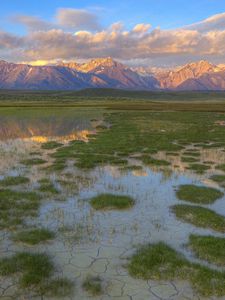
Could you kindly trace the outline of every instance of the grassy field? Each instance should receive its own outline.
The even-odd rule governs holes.
[[[65,106],[102,107],[111,109],[140,110],[144,109],[151,110],[185,110],[189,111],[193,110],[204,111],[225,111],[225,92],[161,92],[139,91],[131,91],[111,89],[85,89],[87,90],[75,91],[32,91],[0,90],[0,107],[16,107],[49,106],[60,107]]]

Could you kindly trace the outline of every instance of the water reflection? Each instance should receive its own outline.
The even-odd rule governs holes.
[[[4,140],[22,138],[22,139],[29,138],[35,141],[42,142],[55,138],[64,140],[73,139],[80,136],[81,138],[86,139],[87,132],[92,130],[98,124],[98,120],[102,120],[102,111],[93,109],[92,111],[84,109],[68,108],[34,108],[36,109],[22,108],[5,108],[0,110],[0,140]]]

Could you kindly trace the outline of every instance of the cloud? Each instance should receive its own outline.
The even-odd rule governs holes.
[[[48,30],[54,27],[53,23],[47,22],[39,18],[34,16],[20,15],[16,15],[12,17],[11,18],[11,19],[14,23],[23,25],[28,28],[28,30],[32,31],[41,30]]]
[[[5,32],[0,32],[0,55],[3,57],[10,57],[15,61],[33,61],[38,60],[43,61],[63,59],[67,60],[86,59],[97,57],[104,57],[111,56],[116,59],[131,61],[157,61],[178,62],[190,60],[195,58],[210,59],[212,60],[225,59],[225,30],[215,30],[215,20],[221,19],[217,16],[209,18],[211,25],[210,30],[197,29],[195,24],[188,27],[173,30],[151,29],[150,24],[138,24],[132,29],[128,31],[121,22],[116,23],[104,29],[96,29],[99,25],[97,19],[85,21],[83,12],[81,18],[75,18],[74,10],[69,13],[64,8],[63,12],[58,11],[55,28],[46,29],[49,24],[45,24],[25,21],[31,29],[24,37],[18,37]],[[64,30],[68,27],[73,28],[78,28],[75,30]],[[206,20],[197,24],[208,24]],[[212,27],[212,20],[214,20],[214,24]],[[42,25],[44,29],[40,29]],[[35,30],[36,26],[39,30]]]
[[[98,17],[94,14],[86,10],[75,9],[67,8],[63,8],[59,9],[56,15],[57,24],[65,28],[73,29],[78,30],[97,30],[101,29],[101,26],[99,22]]]
[[[186,28],[192,30],[196,30],[200,32],[215,31],[220,31],[225,30],[225,13],[221,13],[212,16],[200,22],[192,24],[193,25],[186,26]]]
[[[149,24],[138,24],[133,28],[133,32],[136,33],[144,33],[148,32],[151,27],[151,25]]]

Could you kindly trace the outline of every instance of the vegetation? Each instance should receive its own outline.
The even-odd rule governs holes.
[[[194,171],[199,174],[202,174],[209,169],[210,169],[210,166],[203,164],[199,164],[195,163],[197,164],[190,164],[188,168],[189,169]]]
[[[37,193],[31,192],[23,192],[15,191],[7,189],[2,189],[0,192],[0,228],[7,228],[9,229],[17,226],[23,223],[24,218],[36,216],[40,203],[40,197]]]
[[[121,210],[122,209],[126,209],[131,207],[134,205],[134,201],[131,197],[127,196],[120,195],[106,194],[101,194],[91,199],[91,202],[90,202],[93,208],[97,210],[101,210],[108,209],[108,210],[113,209],[117,209]]]
[[[63,144],[60,143],[55,141],[48,141],[50,142],[43,143],[41,147],[42,149],[49,150],[55,149],[61,147]]]
[[[225,272],[218,271],[196,264],[190,262],[183,256],[162,242],[157,244],[149,245],[140,248],[131,258],[128,267],[129,272],[133,277],[142,278],[146,280],[174,280],[178,279],[190,281],[194,289],[200,294],[204,296],[209,296],[213,295],[218,296],[225,296]]]
[[[33,228],[35,229],[31,229],[18,232],[13,236],[13,240],[14,240],[17,242],[22,242],[27,244],[34,245],[41,243],[39,242],[44,242],[53,239],[55,236],[54,232],[51,231],[47,229],[41,228]]]
[[[173,207],[172,205],[172,210],[175,214],[177,218],[181,220],[189,223],[199,227],[211,229],[220,232],[225,233],[225,217],[222,216],[209,209],[198,206],[180,205],[174,205]]]
[[[28,166],[36,165],[40,165],[46,163],[46,161],[40,158],[34,158],[30,159],[27,159],[22,161],[21,163]]]
[[[210,177],[210,179],[216,182],[221,183],[225,182],[225,175],[214,175]]]
[[[33,286],[37,286],[47,279],[52,275],[54,268],[50,258],[46,254],[40,253],[42,254],[33,254],[26,252],[22,252],[14,255],[10,257],[0,259],[0,276],[6,276],[17,273],[21,273],[20,286],[24,288]]]
[[[221,164],[216,166],[217,169],[222,171],[225,172],[225,164]]]
[[[225,250],[224,252],[225,246],[225,239],[220,237],[208,236],[191,235],[189,241],[189,247],[194,251],[195,255],[199,258],[223,267],[225,266]]]
[[[55,194],[59,194],[59,192],[55,187],[53,183],[47,178],[44,178],[39,181],[40,184],[39,191],[45,193]]]
[[[0,181],[0,185],[3,186],[11,186],[15,185],[26,184],[30,182],[29,178],[21,176],[15,176],[17,177],[11,176],[10,177],[6,177],[2,180]]]
[[[194,203],[203,204],[210,204],[214,202],[218,199],[222,197],[224,194],[220,191],[216,189],[208,187],[192,185],[181,185],[176,193],[178,199]]]
[[[43,282],[42,286],[39,289],[41,294],[45,295],[54,299],[57,298],[70,297],[73,295],[74,289],[74,283],[71,281],[65,278],[60,278],[56,279],[53,279],[49,281],[48,281],[44,284]]]
[[[84,289],[85,290],[93,296],[98,296],[102,294],[103,292],[102,281],[100,277],[98,276],[91,276],[89,275],[84,281],[82,285]]]

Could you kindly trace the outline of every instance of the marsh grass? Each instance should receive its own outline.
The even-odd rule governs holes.
[[[120,195],[106,194],[101,194],[91,199],[90,203],[93,208],[97,210],[109,210],[116,209],[121,210],[130,208],[134,205],[134,201],[131,197],[127,196]]]
[[[47,178],[44,178],[39,181],[40,186],[38,190],[43,193],[54,194],[59,194],[59,192],[55,187],[53,183]]]
[[[94,139],[90,139],[88,143],[73,141],[69,145],[58,148],[52,156],[56,159],[60,158],[69,159],[76,159],[76,167],[83,169],[91,169],[100,165],[113,164],[120,165],[126,162],[119,159],[120,155],[129,157],[137,153],[143,154],[142,159],[148,164],[165,166],[170,164],[166,161],[155,160],[146,154],[157,153],[161,151],[173,153],[184,149],[183,156],[188,156],[198,158],[200,155],[199,149],[184,150],[186,145],[197,144],[207,144],[210,142],[218,146],[218,143],[225,143],[224,127],[220,126],[215,126],[215,122],[224,119],[224,113],[220,114],[213,112],[182,111],[182,113],[178,111],[169,112],[161,111],[156,112],[139,110],[134,111],[127,105],[127,109],[109,113],[105,115],[105,122],[111,125],[108,130],[100,130]],[[203,165],[194,165],[190,166],[194,171],[202,173],[210,167]]]
[[[179,198],[178,199],[194,203],[201,204],[210,204],[214,203],[217,199],[221,198],[224,194],[220,191],[214,188],[192,185],[181,185],[175,195]]]
[[[210,177],[210,179],[218,183],[222,183],[225,182],[225,175],[214,175]]]
[[[40,205],[40,201],[41,197],[37,193],[33,192],[21,192],[8,189],[1,189],[0,192],[0,228],[7,228],[9,229],[17,226],[23,223],[24,219],[27,217],[32,217],[36,216]]]
[[[193,235],[193,234],[189,237],[189,241],[188,245],[193,251],[195,255],[199,258],[215,264],[218,266],[223,267],[225,266],[225,238],[210,236],[205,236]]]
[[[39,244],[39,243],[54,239],[55,235],[55,233],[47,229],[41,228],[36,228],[32,229],[20,231],[13,235],[13,240],[17,242],[21,242],[26,244],[33,245]]]
[[[74,289],[74,284],[71,280],[64,278],[57,278],[59,279],[54,279],[47,281],[44,285],[43,283],[39,289],[41,294],[45,295],[46,296],[54,298],[52,299],[59,298],[70,297],[73,295]]]
[[[55,149],[61,147],[63,144],[60,143],[55,141],[48,141],[50,142],[43,143],[41,147],[42,149],[49,150]]]
[[[175,205],[171,207],[172,210],[175,214],[177,218],[181,220],[194,225],[198,227],[206,228],[220,232],[225,233],[225,217],[216,213],[212,210],[198,206],[182,205]]]
[[[102,294],[103,293],[102,280],[99,276],[94,276],[88,275],[86,279],[84,281],[82,285],[83,289],[87,291],[87,292],[93,296],[98,296]]]
[[[217,169],[222,171],[225,172],[225,164],[220,164],[216,166],[216,170]]]
[[[28,159],[21,161],[21,163],[27,166],[37,165],[46,164],[44,163],[48,162],[40,158],[31,158],[33,159]]]
[[[29,178],[21,176],[15,176],[17,177],[10,176],[9,177],[5,177],[4,179],[0,181],[0,185],[3,186],[8,187],[6,186],[10,186],[17,185],[26,184],[30,182]]]
[[[198,159],[193,157],[187,156],[182,156],[181,159],[182,163],[183,162],[189,163],[198,162]]]
[[[203,174],[203,173],[211,168],[210,166],[204,164],[200,164],[196,163],[195,164],[191,164],[186,168],[192,170],[199,174]]]
[[[161,160],[153,158],[147,155],[144,155],[140,158],[142,162],[146,165],[164,166],[169,166],[170,164],[169,162],[165,160]]]
[[[200,295],[207,296],[225,296],[225,272],[216,271],[198,264],[189,262],[185,257],[164,243],[160,242],[161,243],[141,247],[130,259],[128,266],[129,273],[134,277],[146,280],[189,280],[193,287]]]
[[[0,275],[4,276],[8,276],[13,274],[20,273],[20,287],[25,288],[33,286],[37,286],[47,279],[52,275],[54,268],[53,264],[49,256],[43,253],[41,254],[33,254],[26,252],[22,252],[14,255],[10,257],[5,258],[1,258],[0,263]]]

